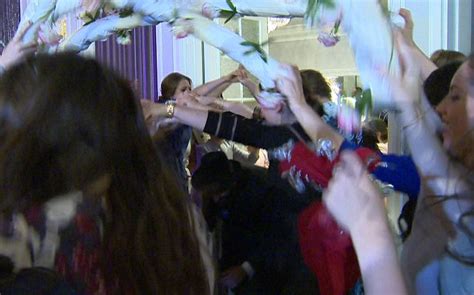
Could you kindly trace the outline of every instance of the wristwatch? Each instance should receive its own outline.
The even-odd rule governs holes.
[[[166,117],[169,118],[173,118],[176,104],[176,102],[172,100],[169,100],[165,103],[166,107]]]

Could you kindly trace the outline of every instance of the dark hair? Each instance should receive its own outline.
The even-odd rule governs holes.
[[[449,92],[451,81],[454,75],[459,68],[462,64],[462,62],[453,62],[439,68],[431,73],[425,81],[423,85],[424,91],[426,95],[428,100],[433,107],[437,106]]]
[[[191,84],[192,84],[192,80],[188,77],[179,73],[175,72],[166,76],[163,80],[161,84],[161,92],[160,101],[169,99],[173,97],[179,84],[182,80],[186,80]]]
[[[366,125],[366,127],[372,131],[373,131],[376,135],[378,131],[380,134],[380,139],[384,141],[388,140],[388,127],[386,123],[386,122],[381,119],[377,118],[373,118],[375,119],[371,119]]]
[[[360,145],[364,147],[369,148],[374,151],[380,152],[380,150],[377,144],[379,143],[377,136],[374,130],[369,129],[364,127],[363,129],[362,127],[362,138],[360,144]]]
[[[221,151],[214,152],[210,152],[206,154],[202,157],[200,166],[198,168],[194,173],[192,179],[192,186],[198,190],[211,187],[215,188],[230,187],[234,180],[234,172],[233,161],[229,161],[226,155]]]
[[[455,62],[463,62],[466,58],[466,56],[462,53],[457,51],[440,49],[436,51],[431,55],[430,59],[437,67],[441,67],[450,63]]]
[[[120,288],[130,294],[209,294],[209,289],[197,240],[191,221],[189,204],[173,178],[167,173],[159,154],[153,145],[145,124],[141,108],[128,84],[110,71],[102,68],[96,61],[69,54],[33,57],[9,70],[0,79],[0,205],[4,212],[15,212],[34,204],[41,204],[58,195],[77,190],[83,191],[100,176],[109,175],[111,180],[105,195],[107,217],[103,239],[102,272],[106,281],[112,284],[117,281]]]
[[[331,99],[331,91],[330,87],[325,79],[320,72],[313,70],[308,69],[300,71],[301,76],[302,78],[303,90],[306,102],[312,107],[314,111],[315,111],[321,115],[323,115],[322,105],[320,101],[321,98]]]

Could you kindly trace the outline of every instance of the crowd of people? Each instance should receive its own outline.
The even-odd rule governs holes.
[[[219,79],[194,88],[191,79],[179,73],[169,74],[161,84],[161,97],[151,100],[137,97],[129,82],[96,61],[68,53],[45,55],[36,53],[37,44],[22,44],[22,37],[32,26],[27,24],[4,48],[0,60],[0,293],[13,294],[304,294],[474,294],[474,151],[474,57],[451,51],[436,51],[429,60],[413,41],[413,23],[409,11],[402,9],[399,14],[405,19],[405,27],[393,32],[401,67],[400,75],[392,75],[382,66],[378,71],[390,81],[390,95],[410,155],[382,154],[377,144],[387,142],[387,124],[382,118],[369,121],[361,128],[348,132],[339,128],[337,106],[332,100],[330,87],[321,72],[283,65],[287,74],[276,80],[277,89],[287,99],[270,108],[259,104],[259,88],[242,67]],[[388,221],[384,199],[395,191],[409,197],[401,211],[398,231]],[[234,83],[242,83],[256,99],[255,107],[223,99],[223,91]],[[254,165],[262,156],[270,161],[262,167]],[[401,239],[401,254],[397,248],[395,239]]]

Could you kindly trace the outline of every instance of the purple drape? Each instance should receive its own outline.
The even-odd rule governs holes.
[[[158,99],[157,62],[156,26],[147,26],[134,29],[131,36],[132,44],[125,46],[119,45],[116,41],[115,36],[111,36],[107,41],[100,42],[96,42],[96,58],[102,63],[117,71],[135,87],[141,98],[152,99]]]
[[[20,19],[20,0],[0,0],[0,40],[6,45],[11,39],[14,35],[17,29]],[[1,48],[0,52],[4,49],[1,45],[0,48]]]

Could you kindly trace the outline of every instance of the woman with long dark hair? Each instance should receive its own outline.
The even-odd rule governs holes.
[[[0,202],[3,220],[27,222],[29,229],[28,238],[23,245],[32,256],[23,258],[23,266],[44,266],[57,270],[79,293],[110,294],[209,294],[209,289],[189,206],[185,196],[169,173],[161,155],[154,147],[145,124],[140,105],[127,83],[108,70],[104,69],[95,61],[68,54],[52,56],[37,56],[8,70],[0,79]]]

